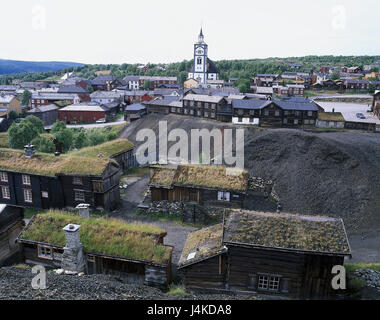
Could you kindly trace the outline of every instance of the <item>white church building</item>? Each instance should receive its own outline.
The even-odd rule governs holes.
[[[207,80],[219,80],[219,71],[215,65],[208,57],[208,45],[204,41],[204,37],[202,29],[201,30],[198,38],[198,42],[194,44],[194,61],[192,66],[188,74],[188,79],[192,79],[196,80],[200,84],[207,84]]]

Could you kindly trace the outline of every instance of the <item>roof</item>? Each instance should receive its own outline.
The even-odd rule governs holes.
[[[118,99],[124,94],[119,93],[121,92],[107,91],[94,91],[94,92],[90,94],[91,99],[97,98],[101,98]]]
[[[273,87],[256,87],[256,93],[259,94],[273,94]]]
[[[177,81],[178,78],[177,77],[161,76],[139,76],[139,79],[142,80],[159,81]]]
[[[249,110],[261,109],[272,103],[272,101],[270,100],[233,100],[232,103],[233,108],[240,109],[251,109]]]
[[[126,106],[126,111],[137,111],[146,109],[146,107],[144,105],[137,103],[134,104]]]
[[[80,150],[68,153],[71,155],[85,157],[92,157],[97,158],[100,154],[106,157],[111,157],[122,152],[130,149],[134,147],[133,143],[126,139],[115,139],[96,146],[92,146],[80,149]]]
[[[139,76],[135,76],[131,75],[132,76],[127,76],[124,78],[123,79],[123,80],[128,82],[129,81],[139,81],[140,76],[139,78]]]
[[[121,220],[98,218],[84,218],[64,212],[55,211],[51,211],[46,213],[36,215],[20,235],[18,240],[22,242],[28,241],[48,244],[62,248],[66,245],[65,233],[62,229],[69,224],[75,224],[80,225],[80,239],[86,253],[100,254],[140,261],[153,262],[159,264],[166,264],[170,262],[172,247],[159,244],[158,240],[167,234],[164,230],[148,224],[137,224],[127,223]]]
[[[350,255],[351,253],[343,221],[342,219],[338,219],[319,216],[306,216],[284,213],[270,213],[243,211],[233,210],[225,219],[223,243],[234,243],[263,248],[282,249],[288,251],[302,251],[314,253],[320,253],[344,255]]]
[[[106,107],[101,106],[97,104],[84,103],[82,104],[73,104],[59,109],[59,111],[77,111],[96,112],[103,112],[108,110],[108,108]]]
[[[308,111],[319,111],[319,110],[316,104],[313,102],[308,101],[304,102],[292,101],[293,100],[287,101],[275,100],[277,101],[274,101],[275,104],[284,110],[289,110]]]
[[[69,155],[61,155],[57,157],[53,154],[41,153],[37,153],[30,159],[26,157],[24,151],[11,149],[0,149],[0,170],[17,172],[48,176],[54,176],[63,174],[70,175],[91,175],[100,176],[111,162],[117,165],[115,161],[105,158],[97,158],[81,157]]]
[[[0,103],[3,104],[7,104],[11,102],[15,97],[14,95],[0,95]]]
[[[245,169],[241,172],[236,169],[231,168],[227,168],[223,166],[203,165],[178,165],[173,181],[173,185],[178,185],[190,187],[207,188],[216,188],[222,190],[231,190],[243,192],[247,191],[248,173]]]
[[[77,94],[86,93],[90,93],[87,90],[80,86],[74,85],[64,85],[66,86],[62,86],[58,89],[58,93],[79,93]]]
[[[345,120],[342,114],[343,113],[337,112],[319,112],[318,116],[318,120],[325,121],[333,121],[344,122]]]
[[[188,236],[184,247],[178,264],[180,268],[203,260],[219,254],[219,253],[224,252],[222,245],[223,224],[218,224],[213,226],[201,229],[190,233]]]
[[[57,110],[60,108],[57,105],[53,104],[48,104],[50,105],[45,105],[36,107],[28,111],[27,113],[36,113],[47,112]]]
[[[188,94],[182,99],[185,101],[189,100],[205,102],[212,103],[218,103],[224,99],[224,97],[222,96],[214,96],[198,94]]]
[[[173,182],[174,176],[176,172],[176,168],[170,167],[155,166],[154,168],[154,172],[149,184],[152,185],[158,186],[171,187]]]
[[[39,92],[37,93],[32,93],[31,99],[36,99],[55,100],[70,100],[79,99],[78,95],[73,93],[51,93]]]

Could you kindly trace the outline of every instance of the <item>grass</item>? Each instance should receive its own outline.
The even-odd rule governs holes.
[[[347,272],[355,272],[356,270],[363,269],[370,269],[378,271],[380,271],[380,263],[357,263],[355,264],[344,264],[345,268]]]
[[[148,224],[136,223],[126,223],[120,220],[96,218],[85,219],[76,215],[67,213],[60,211],[50,211],[46,213],[37,215],[24,232],[19,236],[22,239],[41,242],[63,247],[66,244],[64,231],[61,229],[71,223],[81,225],[80,233],[81,235],[81,241],[86,252],[103,254],[133,259],[153,261],[159,263],[166,263],[169,259],[171,254],[172,248],[158,243],[158,238],[162,236],[165,232],[164,230]]]
[[[50,154],[42,153],[36,153],[34,157],[30,159],[26,158],[24,151],[20,150],[6,149],[0,149],[0,168],[5,169],[32,174],[38,174],[50,176],[54,176],[57,174],[77,174],[100,175],[103,173],[107,166],[112,160],[104,158],[95,158],[81,157],[69,155],[62,155],[58,157]]]
[[[344,122],[345,120],[342,114],[343,113],[337,112],[319,112],[318,115],[318,120],[327,121],[337,121]]]
[[[241,212],[237,210],[233,210],[226,220],[225,235],[225,241],[230,242],[245,243],[253,245],[276,248],[282,248],[307,251],[349,254],[350,253],[346,235],[341,220],[318,216],[303,216],[292,214],[283,213],[279,214],[271,213],[249,212]]]
[[[26,219],[30,219],[34,216],[40,213],[43,213],[37,209],[28,208],[24,208],[24,218]]]
[[[167,293],[170,295],[184,296],[188,294],[183,286],[176,286],[172,284],[173,285],[170,285],[169,291]]]
[[[149,174],[149,168],[147,167],[134,167],[129,169],[128,169],[121,178],[132,177],[142,177],[147,174]]]
[[[92,146],[80,149],[81,150],[70,152],[69,154],[76,156],[85,157],[96,157],[100,154],[102,154],[106,157],[110,157],[125,150],[132,148],[135,145],[126,139],[115,139],[117,140],[112,140],[96,146]]]
[[[0,133],[0,148],[9,148],[8,137],[8,133],[6,132],[2,132],[4,133]]]
[[[154,173],[152,178],[151,179],[150,184],[155,185],[167,186],[171,186],[173,182],[173,179],[176,173],[176,169],[171,167],[166,167],[156,166],[154,169]]]
[[[245,191],[247,187],[248,177],[248,173],[245,169],[241,174],[237,170],[237,174],[229,174],[226,167],[220,166],[198,165],[179,165],[173,180],[175,184],[190,186],[218,188],[225,190]]]
[[[201,224],[197,224],[187,223],[183,222],[181,216],[173,214],[163,213],[147,213],[143,211],[139,210],[137,210],[135,214],[135,216],[145,217],[155,221],[164,222],[172,222],[179,225],[199,228],[205,226]]]

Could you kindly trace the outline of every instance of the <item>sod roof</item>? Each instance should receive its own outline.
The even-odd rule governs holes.
[[[248,172],[245,170],[241,171],[237,169],[222,167],[224,166],[198,165],[179,165],[173,180],[173,183],[177,185],[181,185],[189,187],[195,187],[216,188],[225,190],[246,191],[248,180]]]
[[[338,219],[318,216],[305,216],[283,213],[266,213],[233,210],[225,220],[223,243],[237,243],[244,244],[256,247],[264,247],[280,249],[335,254],[350,255],[350,249],[342,219]]]
[[[110,157],[114,155],[122,152],[129,149],[133,148],[133,143],[126,139],[115,139],[96,146],[92,146],[81,149],[77,151],[70,152],[69,154],[74,156],[87,157],[96,157],[100,154],[106,157]]]
[[[50,211],[50,212],[36,215],[20,235],[18,240],[22,241],[25,240],[48,244],[59,247],[64,247],[66,243],[65,236],[65,232],[61,229],[70,223],[80,225],[80,238],[84,249],[87,253],[100,254],[128,259],[166,264],[170,261],[172,247],[163,245],[158,243],[158,239],[166,234],[165,230],[146,224],[129,223],[119,220],[99,218],[93,218],[87,219],[67,213],[58,211]]]
[[[58,157],[52,154],[36,153],[33,158],[30,159],[26,157],[24,151],[11,149],[0,149],[0,170],[12,171],[24,173],[51,176],[55,176],[60,174],[73,175],[102,175],[105,170],[112,160],[105,158],[97,158],[81,157],[69,155],[62,155]]]
[[[216,255],[221,252],[223,252],[222,244],[223,224],[219,224],[209,227],[200,229],[189,234],[184,248],[181,255],[179,262],[180,267],[194,263]]]
[[[318,120],[325,121],[337,121],[344,122],[345,120],[342,114],[343,113],[337,112],[319,112],[318,115]]]
[[[154,173],[150,181],[150,185],[162,186],[167,187],[171,187],[172,185],[174,176],[176,172],[176,168],[171,167],[167,167],[158,166],[154,167]]]

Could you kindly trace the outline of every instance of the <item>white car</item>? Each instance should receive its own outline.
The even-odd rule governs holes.
[[[95,122],[97,123],[106,123],[106,119],[102,118],[104,119],[100,119]]]

